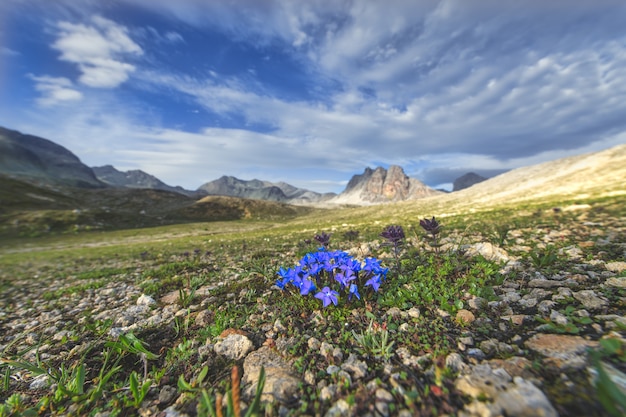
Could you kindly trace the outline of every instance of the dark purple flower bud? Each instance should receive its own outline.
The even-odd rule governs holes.
[[[323,246],[326,247],[328,247],[330,243],[330,235],[325,233],[325,232],[320,233],[322,234],[318,234],[314,236],[314,239]]]
[[[386,227],[380,235],[382,237],[386,239],[395,246],[397,246],[405,240],[405,234],[402,227],[398,225],[391,225]]]
[[[430,233],[434,236],[440,232],[440,225],[433,215],[432,219],[424,219],[420,220],[420,226],[426,231]]]

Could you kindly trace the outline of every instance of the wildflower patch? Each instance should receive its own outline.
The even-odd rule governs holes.
[[[361,291],[378,292],[380,287],[385,280],[388,272],[388,268],[384,268],[377,259],[370,257],[361,262],[344,251],[329,251],[321,248],[316,252],[306,254],[295,267],[286,269],[282,267],[278,272],[279,278],[275,284],[282,290],[290,290],[304,296],[311,294],[322,301],[324,308],[331,304],[338,305],[340,297],[344,296],[348,302],[361,298]]]

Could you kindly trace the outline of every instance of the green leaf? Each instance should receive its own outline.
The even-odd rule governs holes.
[[[184,375],[180,375],[178,381],[178,386],[179,390],[184,391],[191,391],[193,388],[192,384],[185,381]]]
[[[138,381],[137,374],[134,370],[130,375],[129,380],[130,389],[134,399],[135,399],[136,401],[139,396],[139,385]]]
[[[208,366],[204,366],[196,379],[196,386],[200,386],[206,377],[208,373]]]
[[[621,349],[622,348],[620,340],[619,340],[615,338],[608,338],[600,340],[600,344],[605,351],[610,355],[618,353]]]

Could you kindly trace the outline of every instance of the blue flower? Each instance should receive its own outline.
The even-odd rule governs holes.
[[[351,270],[346,270],[343,272],[337,272],[334,276],[335,280],[340,284],[341,288],[342,289],[348,287],[349,283],[349,281],[355,280],[357,278]]]
[[[371,257],[366,259],[362,263],[344,251],[330,251],[321,247],[317,252],[306,253],[293,268],[285,269],[281,267],[278,273],[280,278],[275,284],[283,290],[289,283],[294,286],[302,296],[317,292],[314,296],[323,301],[323,308],[332,304],[337,305],[340,294],[346,294],[349,301],[355,297],[360,300],[359,286],[361,282],[366,281],[365,285],[370,287],[377,293],[389,270],[382,267],[379,260]],[[329,284],[320,290],[323,284]]]
[[[332,290],[327,286],[315,295],[315,297],[323,301],[323,307],[327,307],[331,302],[336,306],[338,303],[338,299],[339,293],[333,290]]]
[[[365,286],[370,286],[377,292],[381,284],[380,277],[380,275],[373,275],[365,284]]]
[[[356,284],[350,284],[349,291],[348,299],[351,300],[353,296],[357,296],[355,297],[360,300],[360,295],[358,291],[358,288]]]
[[[282,266],[278,272],[278,275],[282,278],[278,280],[277,279],[276,284],[280,289],[284,289],[284,288],[287,284],[293,280],[294,273],[295,271],[294,270],[290,268],[286,270],[285,270]]]
[[[304,296],[308,295],[308,294],[316,289],[315,285],[314,284],[311,280],[307,278],[302,280],[300,286],[300,294]]]

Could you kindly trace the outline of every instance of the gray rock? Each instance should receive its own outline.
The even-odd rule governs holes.
[[[515,385],[503,392],[499,393],[494,402],[496,406],[501,408],[506,416],[515,417],[558,417],[558,414],[543,392],[536,387],[531,383],[520,377],[514,377]]]
[[[205,327],[209,325],[213,322],[214,317],[214,313],[208,310],[202,310],[196,315],[194,323],[198,326],[203,327]]]
[[[418,357],[411,354],[409,350],[405,347],[401,347],[396,349],[396,353],[402,362],[406,366],[413,367],[421,369],[420,361],[425,359],[425,357]]]
[[[626,262],[622,261],[616,261],[612,262],[608,262],[605,266],[608,271],[616,272],[618,273],[623,271],[626,270]],[[622,278],[622,280],[625,280],[626,278]]]
[[[485,353],[480,349],[478,348],[469,348],[467,352],[468,356],[478,361],[483,361],[486,357]]]
[[[470,336],[459,337],[459,341],[460,342],[467,346],[473,346],[474,344],[474,340],[472,336],[470,335]]]
[[[392,394],[388,391],[382,388],[378,388],[375,393],[375,407],[378,413],[384,417],[389,416],[389,403],[393,402],[394,398]]]
[[[547,298],[551,296],[553,292],[539,288],[533,288],[528,295],[524,296],[524,298],[533,298],[538,300],[542,300]]]
[[[158,400],[160,404],[167,404],[174,400],[174,399],[178,392],[177,389],[169,385],[164,385],[161,389],[159,393]]]
[[[248,353],[254,349],[254,345],[246,336],[238,334],[230,334],[224,340],[216,342],[214,346],[214,351],[218,354],[234,360],[238,360],[244,358]]]
[[[317,339],[313,337],[312,337],[308,339],[307,344],[310,350],[315,351],[319,350],[321,346],[321,342]]]
[[[457,353],[451,353],[446,357],[445,362],[446,367],[457,373],[467,371],[470,367],[466,364],[465,364],[461,355]]]
[[[485,397],[493,399],[501,392],[505,391],[512,378],[504,369],[500,368],[493,369],[487,364],[473,365],[470,372],[457,378],[455,382],[455,387],[464,394],[474,398]]]
[[[350,354],[347,360],[341,365],[341,369],[350,373],[352,377],[356,380],[363,378],[367,375],[368,368],[366,363],[357,359],[357,356],[354,354]]]
[[[348,402],[342,399],[340,399],[325,413],[325,417],[346,417],[352,415],[350,406]]]
[[[144,294],[143,294],[137,299],[136,304],[139,305],[148,305],[146,306],[155,305],[156,303],[156,301],[151,296]]]
[[[574,246],[570,246],[568,247],[562,248],[559,252],[566,255],[569,259],[574,260],[578,260],[582,258],[583,256],[583,251],[578,247]]]
[[[332,399],[337,393],[338,392],[338,388],[336,384],[330,384],[332,385],[325,386],[321,388],[319,396],[322,401],[328,401]]]
[[[382,388],[378,388],[375,393],[375,396],[376,400],[388,402],[392,402],[394,399],[393,395],[388,391]]]
[[[536,298],[528,297],[524,297],[524,298],[518,301],[519,305],[524,308],[531,308],[537,305],[538,301]]]
[[[243,382],[250,385],[246,393],[251,396],[255,393],[261,367],[265,368],[266,379],[261,398],[262,401],[277,401],[285,403],[293,399],[297,392],[300,379],[296,377],[291,367],[287,361],[274,350],[267,346],[263,346],[249,354],[245,358],[243,366],[244,370]]]
[[[326,370],[326,372],[328,375],[332,375],[338,373],[341,368],[335,365],[329,365]]]
[[[626,288],[626,277],[613,277],[615,278],[610,278],[606,280],[606,284],[613,287],[620,288]]]
[[[332,351],[332,356],[335,362],[341,362],[343,359],[343,354],[340,348],[338,347],[334,347]]]
[[[608,305],[608,303],[606,300],[599,297],[597,295],[593,290],[584,290],[573,293],[573,297],[580,302],[587,309],[591,310],[595,310],[600,309]]]
[[[500,297],[501,300],[506,302],[509,303],[513,303],[519,301],[521,298],[520,294],[516,292],[509,292],[502,294]]]
[[[490,357],[497,353],[498,349],[498,343],[499,343],[497,339],[487,339],[489,340],[482,341],[479,346],[481,351],[483,352],[486,357]]]
[[[488,242],[482,242],[473,244],[469,245],[462,246],[468,256],[473,256],[482,255],[485,259],[493,261],[502,262],[508,262],[510,259],[506,251]]]
[[[332,345],[327,342],[322,342],[320,346],[320,355],[321,355],[328,358],[332,357],[334,349]]]
[[[286,331],[287,330],[280,320],[281,319],[276,319],[273,326],[273,330],[278,333],[282,333]]]
[[[488,304],[487,300],[481,297],[474,297],[468,301],[468,306],[471,308],[475,310],[480,310],[485,308]]]
[[[532,288],[554,288],[559,287],[563,285],[561,281],[552,280],[548,279],[537,278],[529,281],[528,286]]]
[[[566,325],[569,321],[567,317],[561,313],[555,310],[552,310],[550,314],[550,320],[555,323],[561,325]]]
[[[47,388],[50,384],[50,377],[45,374],[44,374],[36,376],[29,385],[29,390],[38,390]]]
[[[174,405],[172,405],[164,410],[164,417],[188,417],[188,414],[177,411]]]
[[[586,340],[579,336],[575,336],[548,334],[536,334],[525,342],[527,348],[540,354],[545,357],[544,362],[563,370],[568,369],[579,369],[585,366],[586,362],[586,353],[588,348],[597,346],[598,342]]]
[[[537,307],[539,312],[540,312],[544,315],[546,315],[556,306],[556,302],[549,300],[542,300]]]

